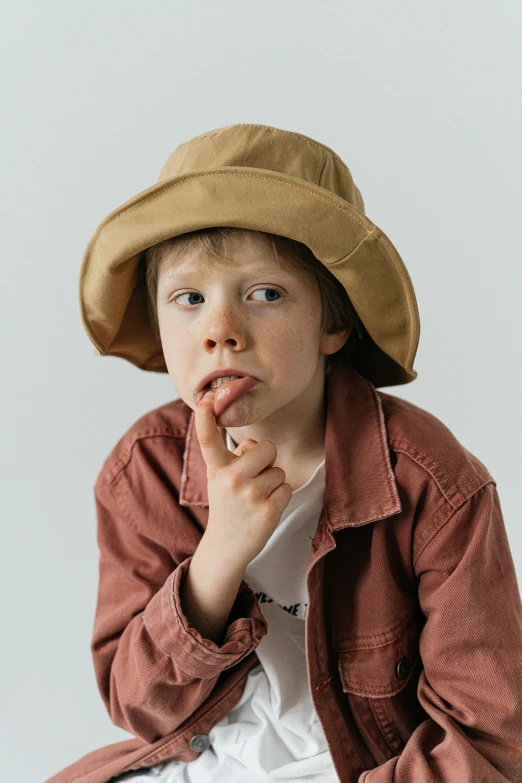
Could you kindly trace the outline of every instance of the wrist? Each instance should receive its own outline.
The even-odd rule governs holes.
[[[241,582],[248,563],[243,558],[239,557],[235,554],[221,541],[217,540],[207,528],[201,539],[194,556],[205,561],[206,566],[215,573],[223,573],[230,577],[234,576]]]

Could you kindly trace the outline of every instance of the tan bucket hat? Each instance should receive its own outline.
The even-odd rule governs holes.
[[[420,334],[420,321],[412,282],[400,255],[386,235],[365,216],[362,196],[345,164],[330,148],[304,135],[264,125],[236,124],[207,132],[179,145],[164,164],[157,182],[121,205],[104,218],[87,245],[80,268],[79,293],[82,321],[97,354],[122,357],[145,371],[167,372],[161,344],[155,336],[147,314],[145,277],[139,262],[143,250],[170,237],[206,227],[229,226],[275,233],[304,243],[343,285],[365,329],[351,361],[355,369],[378,387],[406,384],[418,377],[413,365]]]

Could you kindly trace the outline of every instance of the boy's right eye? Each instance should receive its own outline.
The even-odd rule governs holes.
[[[176,301],[182,296],[200,296],[202,295],[195,293],[197,292],[185,292],[174,297],[171,301]],[[187,305],[183,305],[181,306],[185,306]]]

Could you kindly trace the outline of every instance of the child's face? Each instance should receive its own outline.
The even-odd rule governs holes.
[[[157,296],[158,317],[163,351],[169,374],[177,393],[190,408],[196,409],[195,392],[198,382],[212,370],[233,368],[255,376],[260,382],[229,405],[217,418],[217,425],[228,428],[240,428],[273,418],[273,422],[305,419],[323,393],[325,355],[336,352],[348,338],[349,330],[336,335],[320,335],[321,313],[321,297],[316,279],[309,272],[281,267],[268,248],[257,236],[238,236],[228,239],[227,247],[228,265],[214,265],[211,258],[197,258],[189,252],[169,269],[169,259],[164,260],[159,270]],[[254,436],[244,431],[236,433],[231,429],[233,439]]]

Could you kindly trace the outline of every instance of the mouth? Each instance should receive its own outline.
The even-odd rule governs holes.
[[[221,379],[229,377],[237,378],[241,379],[247,377],[253,378],[254,376],[247,372],[234,368],[220,368],[212,371],[202,378],[197,385],[194,392],[194,399],[198,393],[202,391],[208,391],[210,388],[210,384],[217,379]]]
[[[259,381],[251,376],[246,376],[228,381],[212,389],[215,394],[214,402],[215,400],[216,410],[219,406],[220,412],[246,392],[251,390]],[[210,381],[198,391],[195,396],[195,403],[198,405],[203,396],[211,387],[211,381]]]

